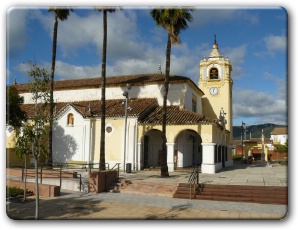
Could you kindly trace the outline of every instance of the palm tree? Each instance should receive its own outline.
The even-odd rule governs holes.
[[[52,7],[47,11],[52,12],[54,12],[55,16],[55,20],[53,34],[52,55],[52,64],[51,68],[50,85],[50,113],[49,130],[48,151],[48,163],[51,164],[53,159],[52,158],[52,127],[54,108],[53,92],[54,90],[54,76],[55,68],[56,54],[57,40],[58,24],[59,20],[62,21],[67,20],[68,17],[70,13],[70,11],[74,11],[72,9],[68,9],[56,7]]]
[[[101,90],[102,88],[101,97],[101,131],[100,150],[99,170],[105,170],[105,100],[106,80],[106,63],[107,43],[107,12],[111,13],[115,11],[115,9],[101,8],[95,8],[99,11],[103,11],[103,38],[102,57],[102,61],[101,82]]]
[[[187,9],[153,9],[150,14],[155,21],[157,26],[160,26],[167,30],[168,34],[168,37],[166,51],[166,55],[165,78],[164,86],[163,105],[162,128],[162,146],[161,169],[161,177],[169,177],[167,162],[167,149],[166,142],[167,144],[166,131],[166,127],[167,99],[169,84],[170,67],[171,45],[174,44],[180,44],[181,42],[179,35],[180,31],[184,29],[188,28],[187,21],[192,21],[192,17],[190,13],[191,10]]]

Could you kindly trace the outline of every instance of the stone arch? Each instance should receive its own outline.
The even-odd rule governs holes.
[[[202,161],[202,145],[201,147],[202,140],[201,136],[195,131],[191,129],[184,129],[186,130],[182,130],[176,135],[175,139],[174,154],[174,169],[180,168],[197,166],[201,165]]]

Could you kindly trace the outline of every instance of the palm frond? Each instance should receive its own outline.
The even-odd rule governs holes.
[[[150,13],[153,18],[155,21],[157,26],[160,26],[167,30],[170,36],[171,42],[173,44],[180,44],[181,42],[180,38],[179,37],[180,31],[188,28],[188,24],[187,23],[192,21],[192,17],[190,13],[191,9],[153,9]]]

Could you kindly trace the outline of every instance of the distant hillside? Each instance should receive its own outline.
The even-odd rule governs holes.
[[[261,138],[262,128],[264,133],[265,138],[270,138],[271,135],[270,134],[272,130],[276,127],[284,127],[284,125],[279,125],[268,123],[264,124],[255,125],[247,126],[246,129],[246,138],[247,140],[251,138]],[[233,126],[233,139],[236,140],[241,140],[241,126]],[[245,140],[245,137],[244,138]]]

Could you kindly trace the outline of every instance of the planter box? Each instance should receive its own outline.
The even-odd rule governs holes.
[[[98,193],[108,191],[110,185],[116,181],[117,181],[117,171],[99,171],[97,172],[91,172],[90,171],[88,180],[89,182],[89,192],[92,193]]]

